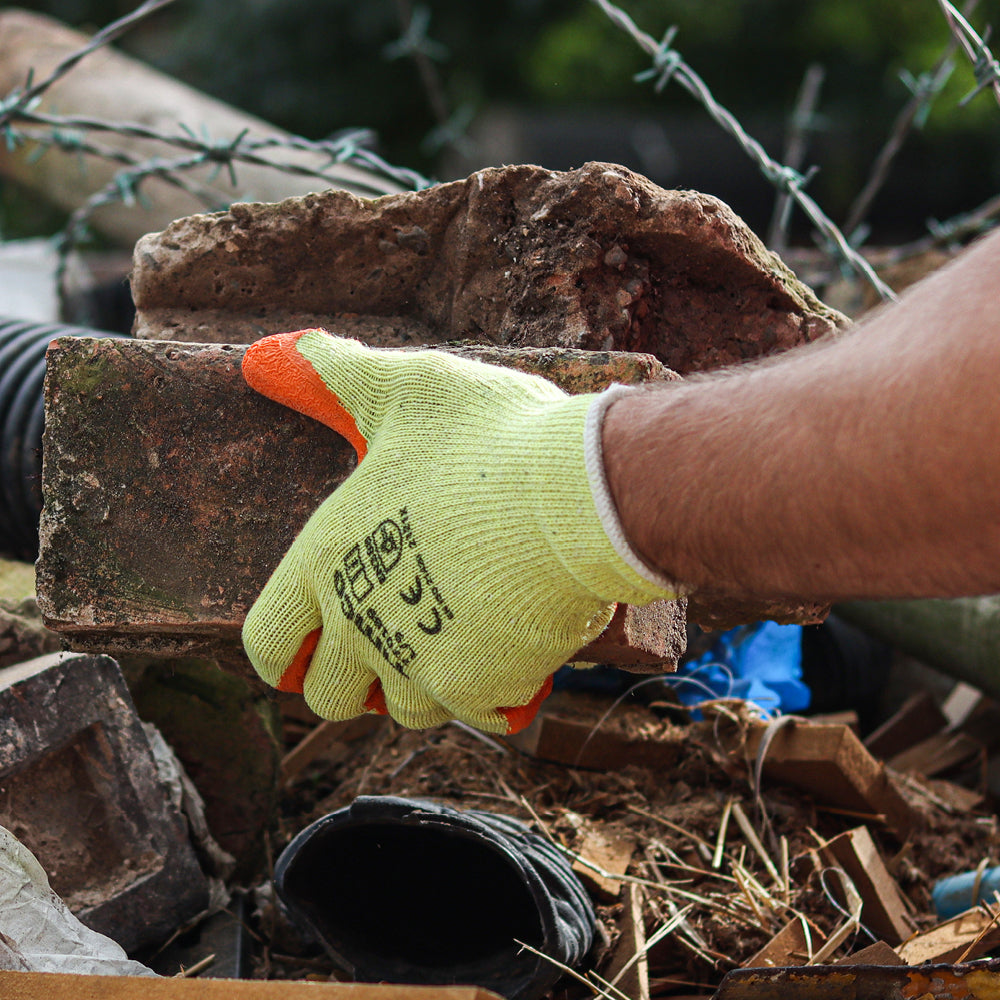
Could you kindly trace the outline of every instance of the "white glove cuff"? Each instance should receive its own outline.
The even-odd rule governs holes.
[[[589,482],[594,502],[602,525],[616,552],[626,564],[645,581],[674,595],[680,594],[684,590],[645,563],[633,549],[624,532],[617,509],[608,484],[604,466],[602,434],[603,420],[608,407],[619,398],[636,390],[630,387],[614,383],[595,398],[586,415],[584,429],[584,457]]]

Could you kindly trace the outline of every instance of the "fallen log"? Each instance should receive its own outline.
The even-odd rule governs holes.
[[[80,115],[113,123],[138,123],[167,135],[178,135],[180,123],[207,142],[221,144],[269,137],[287,141],[291,135],[266,122],[210,97],[107,46],[89,55],[46,90],[36,110],[64,116]],[[236,184],[208,157],[203,165],[185,172],[187,180],[206,193],[213,206],[224,205],[251,195],[263,200],[275,200],[335,186],[369,197],[403,190],[403,186],[384,175],[348,164],[330,165],[330,155],[314,151],[279,148],[258,151],[262,159],[309,170],[324,169],[327,179],[258,165],[238,164]],[[0,174],[32,188],[63,210],[73,211],[111,182],[123,165],[110,159],[29,140],[19,144],[0,144]],[[86,46],[91,38],[43,15],[18,9],[0,11],[0,97],[24,86],[30,75],[37,82],[47,77],[60,62]],[[174,220],[206,209],[206,202],[165,180],[152,176],[142,183],[140,204],[129,206],[119,201],[100,208],[93,216],[93,227],[129,248],[145,233],[160,230]],[[179,149],[155,140],[121,134],[112,130],[100,134],[101,147],[140,163],[155,158],[176,159]]]

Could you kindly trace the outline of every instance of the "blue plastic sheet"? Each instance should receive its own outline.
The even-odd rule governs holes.
[[[752,702],[769,716],[801,711],[809,706],[812,694],[802,678],[801,626],[761,622],[740,627],[718,634],[709,652],[680,666],[676,674],[668,678],[682,703],[690,707],[714,698],[737,698]]]

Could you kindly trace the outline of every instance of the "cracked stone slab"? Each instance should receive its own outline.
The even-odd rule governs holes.
[[[226,212],[188,217],[137,241],[131,278],[139,338],[208,342],[251,342],[269,333],[319,326],[379,346],[439,343],[455,339],[498,345],[647,352],[681,375],[774,353],[833,332],[846,318],[821,303],[722,201],[696,192],[666,190],[619,165],[591,163],[564,174],[526,165],[484,169],[463,180],[369,201],[334,190],[271,204],[235,204]]]

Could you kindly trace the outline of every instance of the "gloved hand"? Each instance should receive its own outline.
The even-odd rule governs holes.
[[[242,368],[249,386],[328,425],[352,442],[360,465],[311,516],[247,615],[243,631],[245,650],[263,679],[282,690],[301,691],[315,713],[341,720],[369,711],[386,711],[405,727],[424,728],[455,718],[492,733],[515,732],[529,723],[551,687],[551,674],[605,628],[618,601],[638,604],[673,595],[668,584],[635,558],[624,539],[604,479],[600,453],[600,420],[611,394],[571,396],[540,378],[431,351],[412,353],[369,349],[356,342],[313,330],[267,337],[248,348]]]

